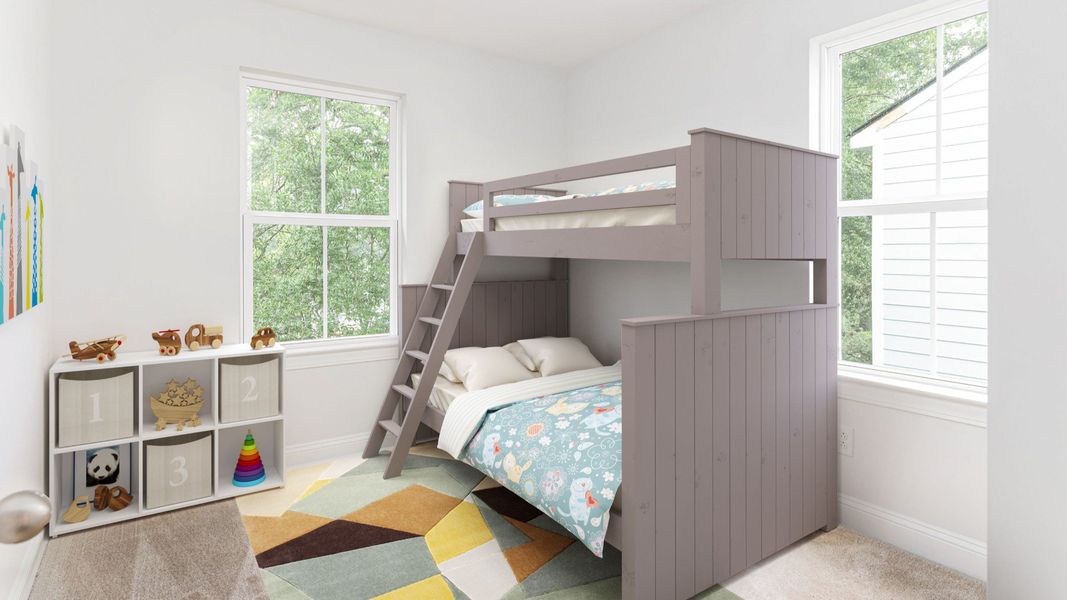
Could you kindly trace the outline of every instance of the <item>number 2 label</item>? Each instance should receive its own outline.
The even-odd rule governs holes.
[[[243,386],[247,383],[249,387],[248,392],[242,397],[241,402],[244,403],[250,403],[258,400],[258,393],[256,393],[257,385],[257,379],[253,376],[248,376],[242,379],[241,384]]]

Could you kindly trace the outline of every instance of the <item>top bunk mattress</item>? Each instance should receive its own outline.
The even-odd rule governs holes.
[[[528,215],[495,218],[495,230],[502,231],[596,228],[638,226],[671,225],[676,224],[676,207],[672,205],[621,208],[550,214]],[[589,194],[572,194],[564,196],[536,195],[516,195],[502,194],[494,197],[494,206],[514,206],[579,198],[584,198],[672,188],[675,182],[666,180],[612,188]],[[482,201],[478,200],[464,209],[467,218],[461,220],[461,231],[466,232],[481,232],[484,228]]]
[[[676,221],[676,207],[672,205],[583,211],[580,212],[495,218],[495,231],[501,231],[594,228],[634,226],[673,225]],[[462,232],[479,232],[484,230],[484,218],[468,218],[461,221]]]

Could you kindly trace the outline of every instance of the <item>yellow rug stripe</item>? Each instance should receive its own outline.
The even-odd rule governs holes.
[[[436,525],[425,534],[425,541],[437,565],[465,553],[493,539],[492,534],[485,522],[477,506],[468,502],[461,502]]]
[[[435,599],[455,599],[451,589],[442,574],[434,576],[374,598],[374,600],[390,600]]]

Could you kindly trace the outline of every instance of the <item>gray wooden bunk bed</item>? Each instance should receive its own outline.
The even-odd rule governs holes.
[[[450,181],[450,234],[430,283],[401,289],[404,352],[363,456],[377,456],[388,432],[398,438],[385,477],[398,476],[420,424],[439,431],[445,414],[427,404],[434,377],[422,377],[416,390],[407,384],[413,371],[437,372],[448,347],[505,344],[521,338],[569,334],[567,258],[689,262],[691,275],[691,314],[621,320],[625,418],[623,422],[623,512],[613,513],[607,541],[622,551],[624,598],[687,598],[724,580],[815,531],[837,526],[836,371],[838,353],[837,156],[709,129],[690,130],[690,145],[485,183]],[[803,305],[723,312],[720,303],[720,263],[727,259],[812,261],[814,302]],[[676,187],[513,206],[494,206],[490,199],[502,193],[564,195],[565,191],[540,186],[673,166]],[[501,230],[497,225],[510,217],[555,215],[636,207],[674,207],[673,224],[571,229]],[[553,257],[552,278],[543,281],[474,283],[483,256]],[[484,206],[480,231],[462,231],[463,208],[480,198]]]

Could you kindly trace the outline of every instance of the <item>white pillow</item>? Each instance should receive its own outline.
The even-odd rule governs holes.
[[[521,363],[530,371],[537,371],[537,366],[532,359],[518,342],[512,342],[502,347],[508,351]]]
[[[444,359],[454,374],[460,378],[468,391],[474,391],[536,377],[508,351],[501,347],[482,348],[478,347],[470,347],[450,350],[445,354]]]
[[[443,377],[452,383],[458,384],[462,383],[462,380],[456,376],[445,362],[442,362],[441,367],[439,371],[439,375]]]
[[[592,354],[586,345],[577,338],[566,338],[544,337],[534,339],[522,340],[518,342],[532,359],[542,376],[547,376],[603,366]]]

